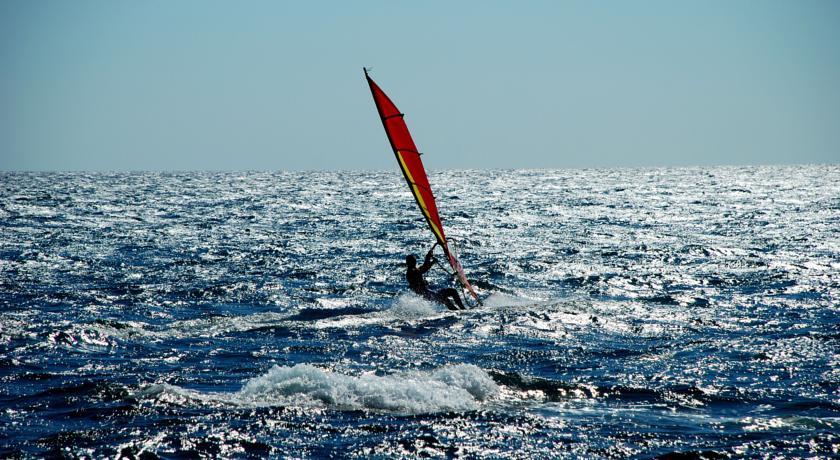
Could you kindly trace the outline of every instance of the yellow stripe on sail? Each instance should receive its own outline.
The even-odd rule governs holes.
[[[445,241],[440,230],[436,224],[431,218],[430,214],[417,185],[416,184],[408,168],[403,159],[403,154],[401,151],[397,151],[397,155],[401,167],[409,181],[414,195],[420,205],[421,209],[430,225],[438,240],[441,244],[445,245]]]

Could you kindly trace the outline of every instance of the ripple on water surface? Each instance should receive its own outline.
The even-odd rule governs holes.
[[[486,300],[482,307],[454,313],[409,294],[404,285],[403,259],[406,252],[422,255],[431,240],[399,173],[356,172],[276,173],[0,174],[0,456],[219,456],[223,457],[328,456],[638,457],[646,458],[675,453],[698,457],[828,457],[840,455],[838,312],[840,286],[840,169],[834,166],[434,172],[430,176],[445,222],[468,273]],[[435,268],[428,276],[433,285],[447,285],[449,276]]]

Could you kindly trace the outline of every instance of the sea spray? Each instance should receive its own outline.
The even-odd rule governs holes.
[[[248,381],[239,394],[239,398],[261,403],[269,402],[307,404],[314,402],[340,409],[354,410],[367,409],[408,413],[427,413],[447,411],[466,411],[476,409],[480,402],[487,400],[498,392],[498,387],[486,372],[475,366],[466,364],[447,366],[426,372],[418,371],[381,376],[366,374],[355,376],[344,375],[307,364],[298,364],[292,367],[274,366],[265,374]]]

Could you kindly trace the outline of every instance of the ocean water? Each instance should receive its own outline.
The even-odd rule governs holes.
[[[826,458],[840,456],[840,166],[818,166],[567,170],[451,171],[430,173],[445,226],[486,305],[455,313],[411,295],[405,286],[403,261],[407,252],[422,256],[433,241],[399,172],[225,173],[0,173],[0,457],[183,458],[201,457],[734,458]],[[452,283],[445,271],[433,269],[427,279],[440,288]]]

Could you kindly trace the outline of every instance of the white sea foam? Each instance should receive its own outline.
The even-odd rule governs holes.
[[[494,293],[483,300],[483,304],[487,307],[495,308],[500,307],[525,306],[538,304],[542,302],[537,300],[524,297],[510,295],[502,293]]]
[[[313,326],[317,328],[333,328],[360,327],[373,324],[385,323],[397,320],[406,321],[424,319],[430,319],[447,311],[445,307],[431,302],[411,293],[404,293],[393,299],[389,307],[382,310],[360,315],[355,315],[324,319],[316,322]]]
[[[300,364],[290,367],[273,366],[266,374],[248,380],[238,393],[201,392],[166,384],[158,384],[147,386],[133,395],[138,399],[151,399],[177,405],[208,404],[248,407],[274,406],[331,408],[341,410],[374,410],[409,414],[476,410],[482,402],[492,399],[499,391],[499,387],[486,372],[476,366],[465,364],[446,366],[427,372],[415,371],[382,376],[367,374],[356,376],[343,374],[306,364]]]
[[[404,293],[397,297],[391,307],[383,312],[388,316],[401,319],[411,319],[427,317],[439,313],[444,310],[444,307],[424,299],[417,295]]]
[[[488,374],[476,366],[463,364],[443,367],[430,372],[414,372],[382,376],[371,375],[351,376],[325,370],[306,364],[299,364],[292,367],[274,367],[266,374],[248,381],[239,394],[241,398],[263,403],[274,401],[285,403],[290,401],[320,404],[341,409],[367,409],[411,413],[472,410],[477,408],[479,403],[491,397],[498,392],[498,387]]]

